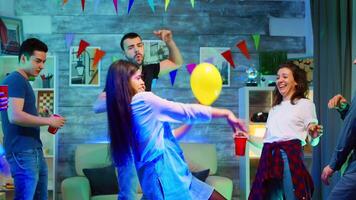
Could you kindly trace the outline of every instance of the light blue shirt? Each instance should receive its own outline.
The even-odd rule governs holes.
[[[149,199],[208,199],[212,192],[212,188],[206,184],[195,184],[195,180],[192,176],[184,159],[183,153],[176,140],[168,123],[166,122],[191,124],[196,123],[208,123],[211,119],[211,107],[194,104],[185,104],[168,101],[157,96],[150,92],[137,93],[133,98],[131,104],[132,108],[133,120],[135,128],[134,133],[134,139],[135,143],[132,148],[139,179],[144,193]]]

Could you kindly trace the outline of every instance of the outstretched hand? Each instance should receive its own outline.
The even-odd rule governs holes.
[[[241,137],[245,137],[249,139],[250,138],[248,134],[246,132],[240,131],[236,131],[238,132],[234,132],[233,137],[234,138]]]
[[[240,119],[235,116],[233,112],[230,111],[228,115],[227,116],[227,120],[229,124],[233,129],[234,133],[236,133],[240,131],[241,132],[247,132],[244,122]]]
[[[329,109],[336,108],[340,108],[342,103],[347,103],[347,101],[342,95],[338,94],[339,95],[336,95],[330,99],[328,103],[328,107]]]

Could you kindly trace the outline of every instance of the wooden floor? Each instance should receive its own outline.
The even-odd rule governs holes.
[[[0,192],[0,200],[13,200],[14,198],[14,191],[12,190],[13,191]],[[48,200],[53,200],[53,193],[54,192],[50,191],[48,193]],[[5,194],[2,194],[3,193]]]

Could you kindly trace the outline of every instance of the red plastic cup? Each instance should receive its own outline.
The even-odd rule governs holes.
[[[235,146],[235,155],[239,156],[243,156],[245,155],[245,151],[246,145],[247,137],[236,137],[234,138]]]
[[[58,130],[59,129],[51,126],[48,127],[48,132],[54,135],[55,135]],[[61,116],[57,114],[53,114],[54,117],[61,117]]]
[[[5,97],[9,98],[8,97],[8,85],[0,85],[0,92],[3,92]],[[7,106],[9,105],[5,104],[7,105],[3,105],[2,109],[1,107],[0,109],[3,110],[7,109]]]

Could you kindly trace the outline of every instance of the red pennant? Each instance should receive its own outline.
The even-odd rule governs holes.
[[[247,47],[246,41],[244,40],[240,42],[236,45],[244,55],[247,59],[250,59],[250,57]]]
[[[89,43],[83,40],[81,40],[79,46],[79,48],[77,54],[77,58],[79,58],[79,57],[84,50],[90,45]]]
[[[221,54],[230,64],[234,69],[235,67],[235,66],[232,56],[231,50],[227,50],[227,51],[221,53]]]
[[[96,49],[95,52],[94,57],[93,66],[96,66],[98,64],[99,60],[101,60],[103,56],[104,56],[106,52],[102,50],[98,49]]]
[[[85,4],[85,0],[81,0],[82,10],[84,13]]]

